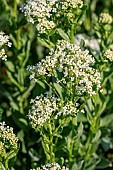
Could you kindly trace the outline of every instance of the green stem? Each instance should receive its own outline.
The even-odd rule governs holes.
[[[6,170],[10,169],[8,167],[8,160],[5,160],[5,166]]]
[[[72,159],[73,153],[73,149],[74,141],[73,137],[74,139],[74,126],[75,118],[72,118],[72,134],[70,146],[69,157],[69,168],[71,169],[72,165],[73,157]]]
[[[14,12],[15,20],[15,24],[17,21],[17,0],[14,0]]]
[[[54,163],[53,149],[53,137],[52,130],[51,121],[48,125],[49,129],[50,141],[49,150],[50,148],[50,163]]]
[[[53,91],[57,96],[58,97],[59,97],[58,93],[56,91],[53,87],[53,86],[49,84],[45,79],[44,81]]]
[[[53,135],[58,132],[58,131],[63,124],[64,124],[66,119],[64,118],[61,122],[60,124],[56,129],[53,134]]]
[[[16,34],[17,38],[17,46],[18,50],[19,50],[21,46],[20,37],[21,29],[18,29],[17,32],[17,36]]]
[[[75,40],[74,33],[74,29],[75,25],[73,24],[71,28],[71,36],[70,34],[71,43],[74,44]]]

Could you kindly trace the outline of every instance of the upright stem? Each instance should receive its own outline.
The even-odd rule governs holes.
[[[15,24],[17,21],[17,0],[14,0],[14,12],[15,20]]]
[[[20,34],[21,30],[22,29],[18,28],[17,33],[17,47],[19,50],[21,45],[20,40]]]
[[[74,139],[73,140],[74,134],[74,124],[75,118],[72,118],[72,134],[70,146],[69,159],[69,167],[71,170],[71,166],[73,158],[72,159],[73,151]]]
[[[48,125],[49,129],[50,141],[49,150],[50,148],[50,163],[54,163],[53,149],[53,136],[52,132],[51,121]]]
[[[75,33],[74,30],[75,25],[73,24],[71,28],[71,35],[70,36],[71,42],[73,45],[75,41],[74,38],[75,40],[74,33]]]

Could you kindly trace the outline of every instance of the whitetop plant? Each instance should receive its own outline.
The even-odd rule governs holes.
[[[34,66],[28,66],[28,70],[31,72],[30,79],[36,79],[41,77],[42,79],[44,76],[48,77],[52,77],[56,78],[56,82],[62,85],[62,84],[69,87],[73,89],[74,93],[76,93],[76,95],[83,95],[84,93],[89,95],[91,96],[96,93],[96,89],[97,91],[100,87],[101,82],[100,81],[100,74],[98,70],[92,67],[93,66],[95,62],[94,58],[90,55],[89,54],[88,50],[81,50],[79,46],[72,44],[64,40],[59,40],[57,44],[55,49],[51,49],[49,56],[46,56],[46,59],[44,59],[36,65]],[[60,77],[59,75],[60,73]]]
[[[99,21],[101,24],[111,24],[113,21],[112,15],[111,17],[109,14],[109,13],[104,12],[100,14]]]
[[[11,42],[9,41],[9,37],[7,34],[6,36],[4,32],[0,32],[0,57],[1,59],[6,61],[7,60],[7,56],[5,52],[4,46],[12,47],[11,46]]]
[[[72,24],[77,17],[79,14],[80,16],[80,10],[78,15],[76,9],[81,9],[83,6],[83,1],[81,0],[71,0],[73,1],[67,0],[47,0],[33,0],[35,1],[29,0],[26,4],[25,3],[21,9],[24,13],[27,18],[28,21],[34,24],[35,23],[36,23],[36,27],[38,31],[38,34],[51,34],[51,30],[52,31],[60,25],[64,26],[66,24],[62,24],[62,22],[64,22],[68,20],[70,26],[70,24]],[[65,21],[64,19],[65,16]]]

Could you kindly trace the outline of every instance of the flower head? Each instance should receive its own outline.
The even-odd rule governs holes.
[[[99,18],[99,22],[103,24],[111,24],[113,20],[112,16],[109,15],[109,13],[104,13],[106,12],[102,13],[101,13]]]
[[[72,23],[80,14],[80,10],[78,15],[76,12],[77,7],[78,8],[81,9],[83,6],[83,1],[81,0],[64,0],[43,0],[33,0],[35,1],[29,0],[26,4],[25,3],[21,9],[24,13],[27,18],[28,21],[34,24],[35,23],[36,23],[36,27],[39,35],[42,34],[49,34],[53,30],[60,25],[62,27],[64,24],[65,26],[64,22],[67,22],[68,20],[68,25]],[[65,21],[64,19],[65,16]],[[62,24],[63,22],[63,25]]]
[[[111,49],[107,49],[109,50],[106,50],[104,54],[104,58],[112,62],[113,62],[113,51]]]
[[[17,141],[18,143],[18,138],[16,136],[13,132],[13,128],[6,125],[5,122],[1,122],[0,125],[0,146],[3,150],[3,148],[12,149],[17,149],[18,146]]]
[[[4,34],[3,32],[0,32],[0,57],[1,59],[6,61],[7,59],[7,54],[6,56],[4,46],[6,46],[11,47],[11,43],[9,41],[9,36]]]
[[[32,107],[29,111],[28,116],[30,120],[31,124],[34,129],[37,129],[38,126],[42,126],[46,123],[52,118],[52,119],[56,119],[60,116],[66,117],[64,116],[76,116],[76,114],[81,110],[75,106],[77,105],[75,103],[74,105],[71,101],[69,102],[64,102],[62,101],[58,98],[54,96],[52,96],[50,97],[49,95],[45,96],[43,95],[39,95],[41,96],[38,96],[34,99],[31,100],[32,106]]]
[[[80,49],[80,47],[70,43],[64,40],[59,40],[57,44],[56,43],[56,48],[51,50],[48,57],[47,55],[46,58],[47,59],[44,59],[35,66],[30,66],[29,65],[28,70],[31,71],[31,75],[30,77],[35,79],[39,77],[43,77],[45,76],[52,77],[56,78],[56,82],[61,84],[68,85],[71,83],[72,88],[75,92],[77,95],[81,95],[85,93],[91,96],[100,88],[100,74],[97,69],[95,69],[91,66],[93,66],[95,61],[93,57],[91,56],[87,50],[84,51]]]

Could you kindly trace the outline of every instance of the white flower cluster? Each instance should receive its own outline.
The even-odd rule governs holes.
[[[31,103],[33,104],[31,110],[29,110],[29,112],[28,116],[31,122],[33,128],[36,128],[38,125],[43,126],[43,125],[52,115],[57,109],[58,106],[57,105],[58,99],[53,96],[54,97],[45,97],[42,95],[38,96],[33,100],[32,98]]]
[[[104,58],[110,60],[112,63],[113,61],[113,51],[110,49],[106,50],[106,52],[104,54]]]
[[[104,13],[101,13],[99,18],[99,22],[103,24],[111,24],[113,20],[112,16],[109,15],[109,13],[102,12]]]
[[[52,119],[50,118],[56,119],[60,116],[62,115],[63,116],[69,116],[67,115],[73,116],[77,116],[75,115],[79,112],[79,108],[78,110],[75,105],[70,101],[71,102],[64,103],[59,99],[53,96],[49,97],[48,94],[45,98],[44,95],[39,95],[41,96],[38,96],[34,99],[31,100],[32,105],[33,103],[31,110],[29,110],[28,116],[31,122],[32,127],[35,129],[39,126],[43,126],[46,121],[47,123],[47,120]]]
[[[68,8],[73,9],[75,9],[79,7],[82,8],[83,6],[83,1],[81,0],[70,0],[72,1],[68,0],[64,0],[66,1],[61,0],[62,8],[62,9],[67,10]]]
[[[68,168],[64,166],[62,167],[57,163],[50,163],[52,164],[47,164],[43,166],[40,166],[42,167],[35,169],[38,170],[70,170]],[[29,169],[32,170],[36,170],[34,169]]]
[[[6,148],[11,149],[12,148],[17,149],[18,143],[17,145],[18,139],[14,133],[13,132],[13,128],[6,125],[5,122],[1,122],[0,125],[0,140],[2,148],[4,147],[8,147]]]
[[[7,45],[5,46],[11,47],[11,42],[9,42],[9,36],[4,34],[3,32],[0,32],[0,57],[1,59],[6,61],[7,60],[7,56],[5,52],[4,46]]]
[[[62,21],[63,16],[67,17],[70,21],[71,18],[75,18],[75,15],[73,15],[73,11],[74,12],[76,8],[82,8],[83,4],[83,1],[81,0],[64,0],[44,0],[33,0],[35,1],[29,0],[26,4],[25,3],[21,9],[23,13],[24,11],[25,16],[26,16],[28,21],[34,24],[35,22],[37,25],[36,27],[39,33],[40,34],[47,33],[47,34],[52,30],[56,28],[59,24],[59,23],[63,24],[62,23],[61,19]]]
[[[72,1],[68,0],[63,1],[65,0],[61,0],[60,3],[59,7],[57,8],[59,8],[58,13],[59,16],[62,16],[68,19],[68,23],[70,23],[71,20],[73,23],[74,19],[76,19],[76,10],[77,8],[81,9],[83,6],[83,1],[81,0],[70,0]]]
[[[60,111],[57,113],[56,118],[59,116],[64,115],[62,116],[72,115],[70,116],[75,116],[75,112],[76,113],[80,110],[77,110],[77,109],[73,103],[71,102],[73,101],[71,101],[67,102],[64,106],[62,106]]]
[[[85,93],[90,95],[91,97],[100,87],[100,74],[96,68],[95,70],[92,66],[94,63],[95,62],[93,57],[90,55],[89,54],[88,50],[83,51],[83,50],[80,49],[80,47],[70,43],[64,40],[59,40],[56,46],[56,48],[51,50],[48,57],[47,55],[46,58],[47,59],[44,59],[35,66],[28,66],[28,69],[31,73],[30,79],[35,79],[41,76],[53,76],[56,78],[56,82],[59,83],[66,85],[69,83],[71,83],[72,89],[74,89],[75,93],[81,95]],[[59,75],[60,73],[60,77]]]
[[[21,9],[24,13],[27,18],[28,21],[34,24],[36,21],[37,25],[36,27],[37,29],[40,33],[40,34],[43,33],[47,33],[45,32],[55,28],[56,25],[55,24],[52,18],[53,16],[52,17],[53,13],[52,15],[53,10],[53,8],[55,13],[56,9],[54,9],[54,7],[56,0],[50,0],[52,1],[46,0],[33,0],[35,1],[29,0]]]

